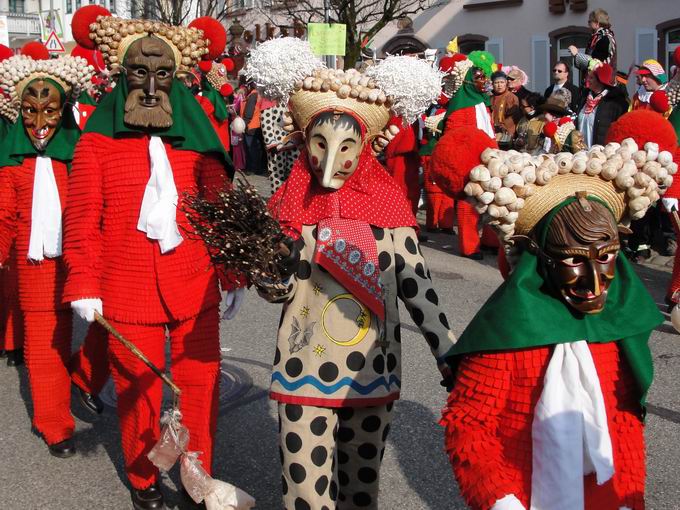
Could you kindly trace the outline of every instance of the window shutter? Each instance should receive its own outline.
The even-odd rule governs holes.
[[[636,63],[641,64],[644,60],[651,59],[657,59],[657,33],[655,29],[645,28],[636,28],[635,49]]]
[[[532,64],[529,89],[540,92],[544,91],[550,83],[550,41],[547,35],[533,35],[531,38],[531,58]]]
[[[493,38],[485,41],[485,50],[493,55],[497,63],[504,63],[503,54],[503,38]]]

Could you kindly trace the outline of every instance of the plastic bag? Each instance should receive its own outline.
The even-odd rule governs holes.
[[[197,503],[202,502],[211,491],[211,483],[213,480],[202,467],[201,462],[197,458],[200,452],[188,452],[183,454],[180,460],[180,479],[183,487],[192,499]]]
[[[172,409],[165,412],[161,420],[162,427],[159,441],[154,446],[149,453],[148,457],[155,466],[164,471],[169,471],[176,462],[180,455],[185,452],[189,441],[189,433],[187,429],[180,421],[182,417],[180,411],[176,409]]]
[[[242,490],[226,482],[213,479],[211,485],[210,493],[206,496],[205,501],[207,510],[249,510],[255,506],[255,499]]]

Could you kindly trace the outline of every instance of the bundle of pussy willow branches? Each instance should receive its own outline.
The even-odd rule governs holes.
[[[231,187],[202,194],[196,193],[184,193],[183,209],[194,230],[187,235],[202,239],[208,247],[209,254],[214,265],[219,268],[246,276],[251,283],[269,286],[281,282],[281,278],[275,262],[280,243],[284,236],[278,223],[270,214],[265,201],[252,184],[243,178],[237,178]]]

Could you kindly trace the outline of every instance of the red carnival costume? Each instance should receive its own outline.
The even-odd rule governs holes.
[[[33,403],[33,425],[44,438],[52,454],[61,457],[72,456],[75,450],[71,441],[75,424],[70,412],[70,381],[67,364],[71,351],[72,313],[62,301],[65,276],[61,244],[62,231],[61,214],[66,202],[67,170],[79,132],[70,108],[65,108],[66,100],[78,93],[91,77],[92,70],[82,58],[65,57],[55,60],[35,60],[24,55],[10,58],[0,64],[0,75],[11,76],[19,74],[25,77],[22,81],[1,84],[17,104],[22,103],[22,111],[14,112],[18,118],[4,137],[0,162],[0,264],[5,264],[11,255],[16,258],[9,264],[16,269],[19,307],[24,325],[26,359]]]
[[[386,168],[403,191],[411,206],[413,214],[417,214],[420,195],[419,173],[420,159],[418,153],[418,145],[414,125],[403,126],[403,120],[399,117],[393,117],[388,124],[399,126],[399,131],[390,142],[384,152]]]
[[[166,326],[171,340],[171,375],[182,392],[180,403],[184,424],[190,432],[189,449],[200,452],[205,471],[212,472],[213,437],[216,429],[220,356],[218,307],[220,300],[217,276],[203,242],[185,234],[191,228],[182,207],[176,207],[186,193],[224,188],[227,156],[206,116],[187,88],[172,75],[169,68],[181,70],[208,52],[204,45],[190,57],[180,58],[181,48],[171,43],[173,31],[181,44],[195,45],[207,29],[202,21],[198,31],[147,22],[145,35],[120,42],[128,51],[121,56],[147,67],[145,76],[155,74],[156,80],[138,82],[123,74],[113,91],[100,102],[76,149],[70,181],[68,204],[65,214],[65,258],[69,271],[64,294],[74,309],[90,321],[97,310],[124,336],[130,339],[156,366],[165,367]],[[162,382],[145,364],[111,336],[109,340],[110,367],[115,383],[125,465],[135,508],[162,508],[162,497],[157,487],[158,470],[146,456],[159,438]],[[98,6],[88,6],[77,12],[73,30],[82,45],[95,43],[89,39],[89,30],[105,25],[125,34],[128,23],[141,23],[117,18]],[[148,109],[135,117],[125,105],[128,97],[137,94],[155,104],[167,100],[172,116],[146,117]],[[105,38],[100,46],[108,65],[115,69],[120,61],[108,52],[109,40]],[[168,65],[168,71],[156,69],[156,65]],[[159,29],[167,38],[155,35]],[[229,282],[227,291],[237,286]],[[152,131],[147,127],[162,126]]]
[[[641,217],[678,169],[655,136],[671,129],[656,113],[650,121],[647,111],[626,114],[611,127],[609,144],[579,156],[568,153],[523,159],[517,169],[512,154],[485,146],[482,133],[469,133],[466,145],[479,161],[464,180],[465,192],[480,213],[497,228],[504,242],[528,240],[523,252],[507,245],[516,266],[510,275],[478,313],[449,354],[456,380],[440,422],[446,429],[446,448],[464,499],[475,510],[521,510],[644,509],[645,465],[642,407],[653,376],[652,359],[647,343],[651,331],[663,320],[655,304],[620,249],[617,225],[627,213],[633,219]],[[440,167],[443,176],[453,180],[461,178],[454,165]],[[633,167],[621,163],[623,153],[635,154]],[[462,137],[462,133],[451,132],[450,137]],[[510,172],[500,175],[503,164]]]

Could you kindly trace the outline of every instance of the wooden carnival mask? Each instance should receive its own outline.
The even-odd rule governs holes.
[[[545,248],[544,265],[547,277],[559,292],[563,300],[572,308],[584,314],[593,314],[601,312],[605,305],[609,287],[615,276],[616,259],[620,249],[619,234],[615,220],[608,208],[600,203],[582,198],[563,207],[555,216],[548,228]]]
[[[313,173],[323,188],[340,189],[356,170],[363,147],[361,128],[357,120],[349,114],[339,112],[327,111],[320,114],[312,121],[307,129],[306,146],[310,165]]]
[[[169,96],[172,86],[175,69],[175,62],[173,52],[169,45],[159,38],[151,36],[141,38],[131,44],[125,56],[124,65],[126,76],[128,92],[125,107],[124,122],[130,126],[146,128],[167,128],[173,125],[172,110]]]
[[[491,87],[491,83],[489,79],[482,70],[478,68],[474,68],[473,75],[473,84],[476,89],[480,92],[484,93],[489,92]]]
[[[63,100],[61,92],[56,84],[48,80],[36,79],[27,85],[22,95],[21,108],[24,128],[34,147],[41,152],[45,149],[61,123],[63,107]]]

